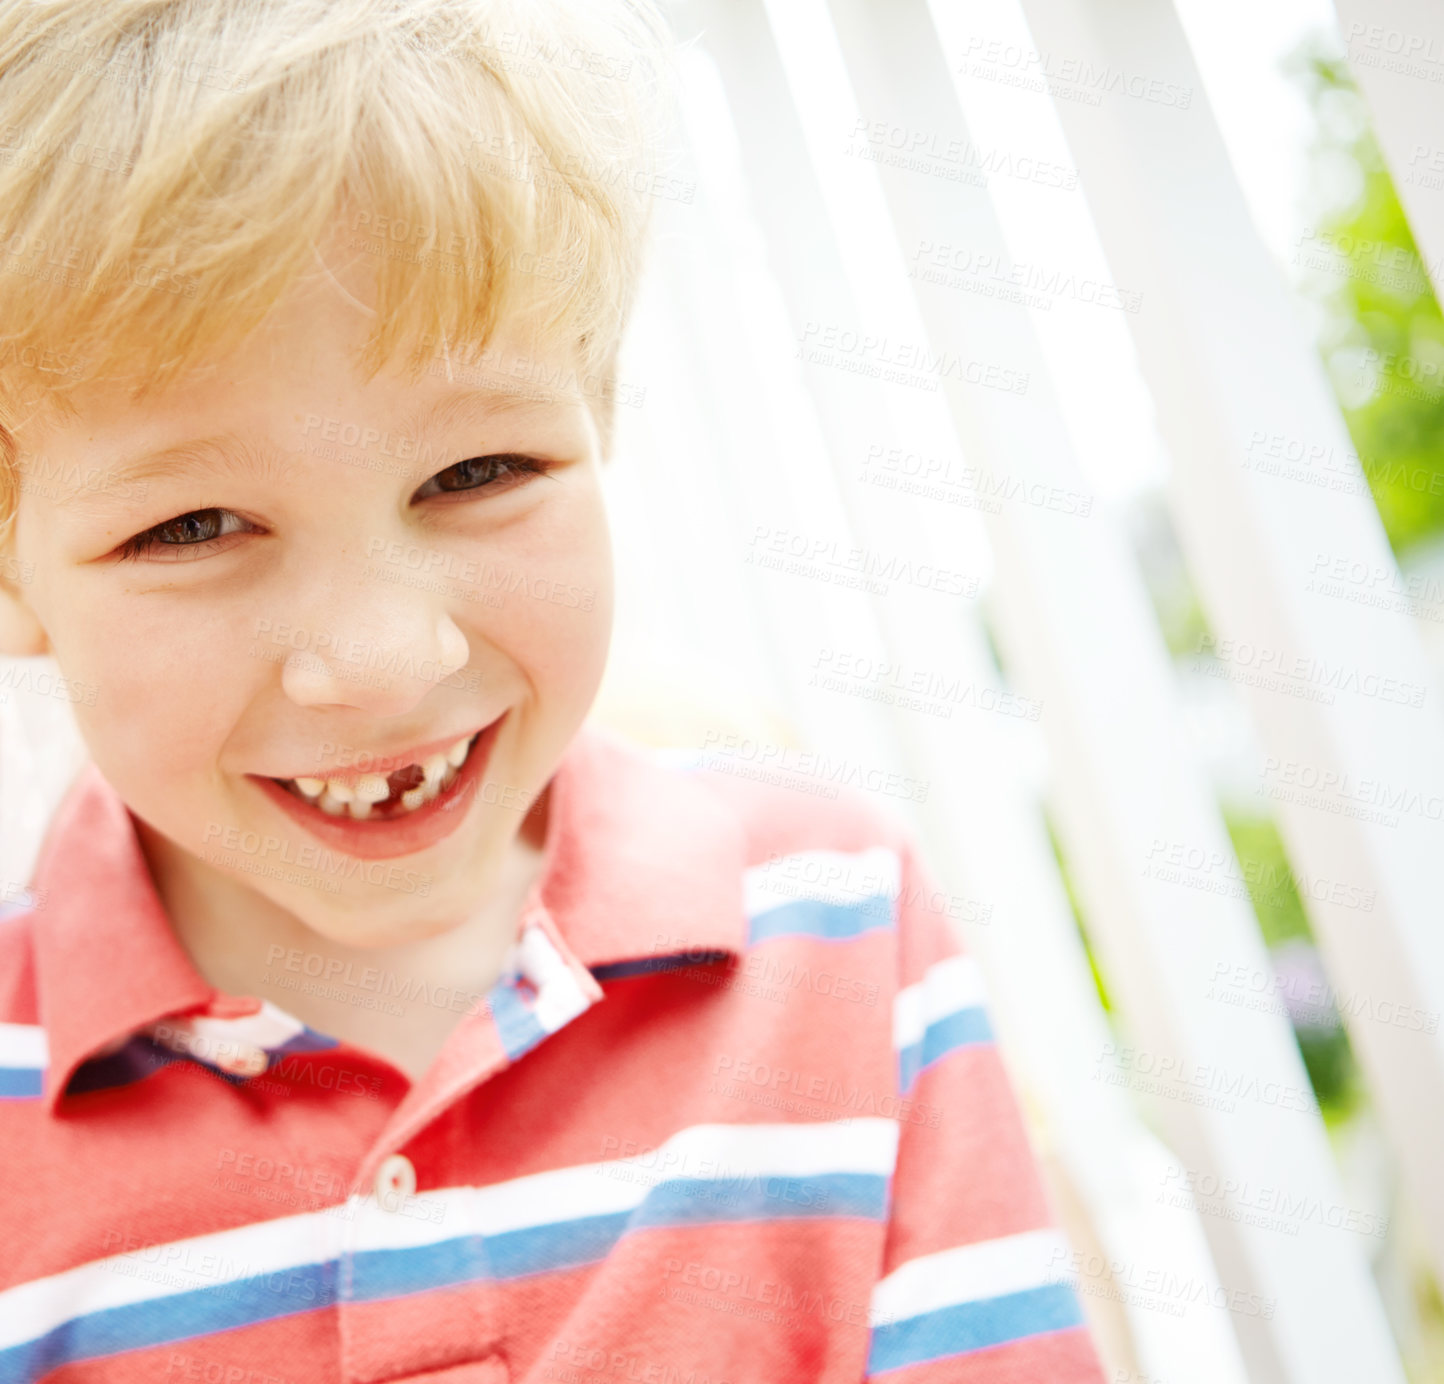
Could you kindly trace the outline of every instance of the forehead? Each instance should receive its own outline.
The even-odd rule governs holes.
[[[76,394],[72,418],[47,416],[17,430],[23,461],[84,449],[92,465],[104,468],[113,479],[159,479],[208,465],[241,448],[292,451],[300,439],[328,435],[360,443],[383,435],[425,439],[469,423],[494,423],[511,429],[572,427],[584,416],[587,403],[575,353],[537,340],[518,323],[502,322],[482,352],[473,345],[426,342],[419,374],[394,361],[368,378],[358,363],[372,323],[371,308],[328,272],[304,282],[239,349],[192,369],[167,391],[136,398],[132,384],[123,380],[99,382]]]

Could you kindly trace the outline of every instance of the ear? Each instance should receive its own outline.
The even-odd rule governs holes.
[[[47,634],[27,601],[26,590],[34,575],[33,563],[19,561],[5,544],[0,544],[0,654],[19,657],[43,655],[51,652]]]
[[[51,651],[48,637],[29,604],[27,593],[35,575],[33,562],[19,560],[15,553],[19,495],[19,449],[13,433],[0,424],[0,463],[4,468],[4,484],[0,486],[0,581],[0,655],[20,657],[44,655]]]
[[[50,653],[49,640],[43,628],[23,597],[13,589],[8,581],[0,579],[0,654],[12,656],[34,656]]]

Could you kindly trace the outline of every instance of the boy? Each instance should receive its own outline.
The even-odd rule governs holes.
[[[603,671],[610,626],[610,555],[597,475],[611,416],[608,382],[639,265],[660,21],[638,5],[509,7],[483,0],[38,0],[0,14],[0,113],[14,152],[1,174],[5,607],[8,653],[54,654],[92,759],[56,816],[25,905],[0,921],[0,1125],[7,1255],[0,1269],[0,1380],[388,1381],[1098,1381],[1097,1365],[968,961],[904,833],[857,798],[806,803],[717,773],[670,768],[583,723]]]

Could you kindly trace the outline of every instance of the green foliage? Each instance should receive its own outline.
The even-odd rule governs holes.
[[[1155,607],[1169,653],[1175,659],[1187,656],[1195,656],[1205,647],[1211,631],[1195,589],[1189,584],[1175,603],[1165,606],[1157,603]]]
[[[1282,841],[1272,819],[1225,810],[1225,821],[1266,944],[1271,948],[1291,939],[1311,940],[1311,932]]]
[[[1318,295],[1331,319],[1322,343],[1351,437],[1396,555],[1444,531],[1444,322],[1391,179],[1343,59],[1331,56],[1317,39],[1302,46],[1289,65],[1304,83],[1316,115],[1318,132],[1313,151],[1316,173],[1337,183],[1355,179],[1359,195],[1323,216],[1300,243],[1299,261],[1318,275]]]
[[[1345,1030],[1341,1027],[1326,1030],[1296,1029],[1295,1034],[1310,1082],[1326,1123],[1342,1122],[1355,1108],[1358,1092],[1356,1080],[1358,1073]]]
[[[1271,819],[1225,810],[1225,821],[1265,941],[1271,950],[1291,941],[1313,941],[1307,918],[1278,830]],[[1294,1031],[1312,1087],[1327,1120],[1339,1120],[1352,1110],[1358,1093],[1356,1063],[1344,1028],[1341,1023],[1331,1026],[1297,1026]]]
[[[1076,927],[1081,938],[1101,1004],[1105,1012],[1112,1013],[1112,1007],[1103,976],[1093,949],[1085,922],[1082,908],[1068,864],[1052,820],[1045,812],[1045,824]]]

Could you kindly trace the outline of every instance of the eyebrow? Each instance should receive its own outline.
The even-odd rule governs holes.
[[[537,387],[510,389],[496,389],[473,384],[452,386],[425,408],[407,418],[405,435],[420,436],[433,429],[443,429],[478,413],[485,417],[496,415],[549,413],[573,403],[571,396],[558,392],[548,393]]]
[[[89,501],[123,498],[127,488],[159,481],[220,473],[265,479],[277,476],[281,467],[293,464],[299,453],[282,451],[252,431],[227,431],[207,437],[188,439],[157,449],[149,449],[120,458],[106,470],[103,485],[82,484],[57,502],[62,507],[82,507]],[[432,431],[443,431],[469,418],[553,412],[570,401],[567,396],[499,390],[469,385],[454,387],[403,420],[398,435],[419,438]]]
[[[290,458],[267,443],[259,443],[248,433],[225,432],[208,437],[192,439],[125,457],[108,468],[84,467],[84,476],[101,475],[98,485],[84,480],[56,502],[60,508],[74,508],[132,498],[127,491],[152,481],[182,478],[194,474],[244,474],[248,476],[274,476]],[[64,467],[67,472],[83,469],[76,464]]]

